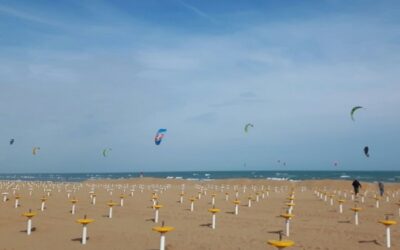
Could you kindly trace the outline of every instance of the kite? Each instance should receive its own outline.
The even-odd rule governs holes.
[[[357,111],[359,109],[364,108],[361,106],[357,106],[353,107],[350,113],[352,121],[353,120],[354,122],[354,115],[355,111]]]
[[[364,150],[364,154],[367,156],[365,157],[369,157],[369,147],[367,146],[365,146],[363,152]]]
[[[39,149],[40,151],[40,147],[33,147],[32,152],[33,155],[36,155],[38,151]]]
[[[334,166],[336,166],[338,165],[338,161],[334,161],[333,165],[334,163]]]
[[[253,124],[249,123],[245,125],[244,130],[247,134],[248,132],[249,127],[252,127],[253,129],[254,125]]]
[[[15,140],[13,139],[11,139],[9,143],[10,145],[14,145],[13,144]]]
[[[167,129],[166,129],[160,128],[162,129],[159,129],[155,136],[155,143],[156,145],[160,145],[161,142],[167,131]]]
[[[102,152],[103,156],[106,157],[108,155],[109,151],[113,150],[110,148],[105,148]]]

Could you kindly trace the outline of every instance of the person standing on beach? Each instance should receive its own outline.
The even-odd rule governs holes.
[[[355,179],[352,184],[352,187],[353,185],[355,196],[356,194],[356,197],[359,192],[360,187],[361,189],[361,185],[359,181]]]
[[[378,186],[381,198],[383,196],[384,192],[384,184],[382,182],[378,182]]]

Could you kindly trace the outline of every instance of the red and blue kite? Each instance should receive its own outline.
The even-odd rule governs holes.
[[[155,139],[155,143],[156,145],[160,145],[161,142],[167,131],[167,129],[159,129],[157,133],[156,134]]]

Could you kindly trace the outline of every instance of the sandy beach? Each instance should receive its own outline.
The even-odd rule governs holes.
[[[387,201],[385,196],[381,199],[378,209],[374,197],[378,191],[375,183],[364,184],[361,193],[365,193],[364,204],[360,198],[357,206],[364,208],[360,213],[358,227],[354,223],[354,212],[349,209],[355,205],[351,198],[351,181],[303,181],[299,182],[254,180],[244,179],[208,181],[207,182],[145,178],[126,180],[99,180],[76,183],[14,182],[1,181],[1,193],[8,192],[8,200],[0,203],[1,208],[0,221],[1,249],[141,249],[145,250],[159,249],[160,234],[151,230],[162,222],[176,229],[166,234],[166,249],[276,249],[267,244],[267,240],[279,238],[277,231],[285,230],[284,221],[279,215],[287,212],[287,199],[294,191],[294,216],[290,223],[290,237],[282,237],[296,242],[290,249],[381,249],[386,248],[385,227],[377,222],[385,218],[385,214],[391,214],[390,219],[399,220],[398,192],[400,185],[396,184],[386,185]],[[85,216],[94,220],[88,227],[88,240],[85,246],[81,245],[82,226],[75,221]],[[38,214],[32,219],[33,227],[32,234],[28,236],[26,232],[27,219],[22,214],[30,209]],[[211,228],[211,214],[207,209],[212,208],[211,199],[215,193],[215,207],[222,210],[216,214],[216,229]],[[400,230],[397,224],[391,227],[393,249],[399,249]],[[158,203],[164,206],[159,211],[159,223],[154,223],[153,192],[158,196]],[[234,214],[235,189],[237,189],[240,202],[238,215]],[[113,217],[108,219],[109,209],[106,203],[112,200],[118,204],[113,209]],[[202,196],[194,202],[194,212],[190,211],[190,197],[198,197],[200,191]],[[342,215],[339,212],[339,206],[337,201],[339,197],[345,199]],[[75,215],[71,214],[72,198],[77,199]],[[326,202],[323,194],[335,194],[331,207],[329,195]],[[47,198],[44,211],[40,211],[42,196]],[[20,196],[20,205],[15,209],[15,194]],[[91,190],[96,193],[96,204],[92,205]],[[120,204],[120,194],[125,195],[123,208]],[[183,204],[179,203],[182,189],[184,193]],[[252,199],[252,205],[248,207],[249,195]]]

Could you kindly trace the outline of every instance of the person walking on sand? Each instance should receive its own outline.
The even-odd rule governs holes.
[[[381,198],[383,196],[384,192],[384,184],[382,182],[378,182],[378,186]]]
[[[359,181],[355,179],[352,184],[352,187],[353,185],[355,196],[356,194],[356,197],[359,192],[360,187],[361,189],[361,185]]]

